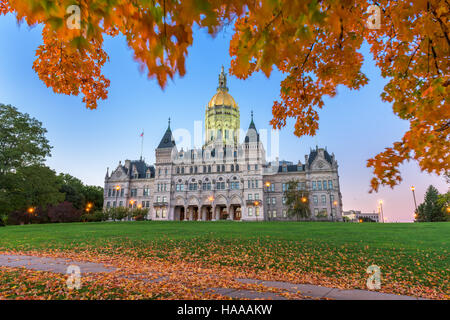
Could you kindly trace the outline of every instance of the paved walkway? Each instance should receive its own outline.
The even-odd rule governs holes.
[[[28,269],[36,270],[41,271],[47,271],[57,273],[61,273],[65,274],[67,272],[67,268],[71,265],[76,265],[80,268],[82,273],[92,273],[111,272],[115,270],[115,268],[108,268],[101,264],[86,262],[74,262],[70,260],[66,259],[58,258],[51,258],[31,256],[19,255],[0,255],[0,266],[11,267],[24,267]]]
[[[267,281],[252,279],[236,279],[236,281],[247,284],[256,284],[268,287],[281,289],[286,292],[295,293],[300,292],[304,297],[319,298],[324,298],[340,300],[423,300],[419,298],[364,290],[344,290],[307,284],[296,284],[287,282],[273,281]],[[23,267],[29,269],[41,271],[46,271],[65,274],[69,265],[76,265],[81,268],[81,273],[90,273],[115,272],[115,268],[105,266],[97,263],[83,262],[78,262],[60,258],[50,258],[20,255],[0,255],[0,266],[11,267]],[[287,299],[279,294],[268,292],[262,292],[240,289],[218,288],[212,288],[206,291],[237,299],[247,298],[248,299],[261,299],[284,300]],[[156,282],[165,281],[167,277],[160,277],[153,280],[142,280],[149,282]]]

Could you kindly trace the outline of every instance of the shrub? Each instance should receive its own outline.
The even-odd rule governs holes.
[[[108,217],[110,219],[114,221],[120,221],[124,219],[130,215],[129,211],[131,211],[127,208],[123,207],[118,207],[114,208],[110,208],[105,211],[105,213]]]
[[[99,222],[108,220],[108,216],[106,211],[104,212],[100,210],[98,210],[91,213],[87,213],[83,215],[82,214],[81,220],[84,222]]]
[[[131,217],[136,221],[143,221],[147,217],[148,213],[149,210],[144,208],[139,209],[139,208],[131,211]]]
[[[4,214],[3,214],[1,215],[0,216],[0,226],[6,226],[8,221],[8,215]]]
[[[81,221],[82,211],[76,208],[69,202],[66,201],[54,206],[50,206],[48,210],[48,217],[51,222],[77,222]]]
[[[47,210],[41,209],[43,208],[37,207],[34,212],[30,213],[24,208],[23,210],[19,210],[15,211],[9,213],[7,220],[9,225],[34,224],[42,223],[46,223],[50,221],[47,214]]]

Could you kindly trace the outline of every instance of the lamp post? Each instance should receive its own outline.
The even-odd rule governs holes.
[[[259,208],[259,201],[255,201],[254,203],[255,213],[256,220],[258,223],[258,218],[259,212],[257,216],[257,208]]]
[[[383,201],[381,200],[379,201],[380,207],[380,209],[382,221],[384,224],[384,218],[383,209],[383,205],[382,207]]]
[[[415,207],[415,212],[417,212],[417,206],[415,194],[415,187],[413,186],[411,186],[411,189],[413,196]]]
[[[117,201],[119,193],[119,192],[121,188],[118,184],[115,188],[116,190],[116,196],[115,207],[118,207]]]

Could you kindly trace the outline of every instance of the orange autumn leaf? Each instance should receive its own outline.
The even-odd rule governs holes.
[[[359,51],[363,43],[367,42],[377,66],[388,81],[380,98],[392,104],[394,113],[400,118],[410,122],[410,127],[402,139],[368,161],[367,166],[373,169],[372,190],[377,191],[381,185],[394,186],[402,181],[399,166],[406,161],[415,160],[423,171],[439,174],[450,171],[450,111],[449,104],[450,65],[449,2],[445,0],[381,0],[376,2],[381,12],[381,24],[379,29],[369,29],[367,23],[370,14],[367,8],[374,3],[366,0],[318,1],[264,0],[260,1],[238,0],[182,0],[127,1],[83,0],[78,2],[81,12],[81,30],[67,29],[66,22],[70,16],[65,9],[74,3],[69,0],[48,1],[38,0],[0,0],[0,15],[10,12],[30,25],[44,24],[43,44],[38,50],[34,68],[44,82],[56,92],[74,95],[82,94],[87,108],[96,108],[99,100],[106,99],[109,82],[102,74],[102,68],[109,56],[102,50],[103,36],[123,34],[141,70],[164,88],[168,80],[186,74],[185,63],[189,48],[193,43],[193,31],[196,25],[214,35],[229,24],[234,24],[234,33],[230,43],[231,73],[241,79],[247,79],[252,73],[261,71],[268,77],[275,68],[285,74],[285,79],[281,82],[280,99],[273,104],[273,117],[271,124],[275,129],[284,127],[288,118],[295,119],[295,136],[315,135],[319,127],[318,110],[324,108],[324,97],[334,97],[339,84],[357,90],[368,83],[369,79],[361,70],[364,58]]]

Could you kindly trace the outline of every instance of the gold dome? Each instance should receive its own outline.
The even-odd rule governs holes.
[[[229,93],[224,90],[219,89],[217,93],[213,96],[208,105],[208,108],[211,108],[215,106],[230,106],[234,108],[238,108],[238,107],[234,99]]]

